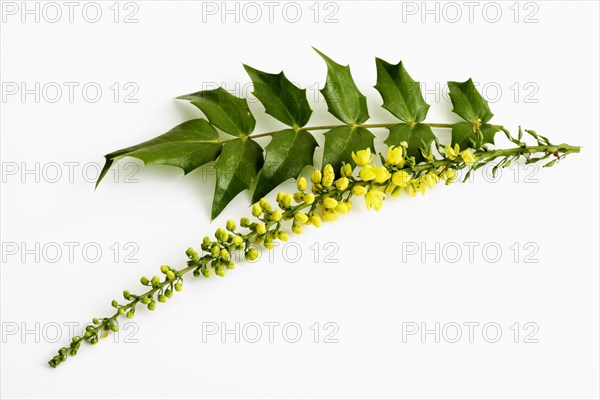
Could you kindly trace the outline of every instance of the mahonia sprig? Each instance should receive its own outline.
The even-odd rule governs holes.
[[[516,138],[503,126],[489,123],[493,114],[471,79],[464,82],[448,82],[453,110],[463,121],[455,123],[424,123],[429,107],[422,95],[419,82],[413,80],[402,63],[392,64],[376,58],[377,80],[375,88],[381,95],[384,108],[400,121],[366,124],[369,117],[366,99],[354,82],[349,67],[338,64],[317,50],[327,65],[327,81],[321,92],[331,114],[342,123],[338,125],[306,126],[312,113],[306,97],[306,91],[293,84],[283,73],[273,74],[244,66],[254,85],[254,95],[265,106],[265,112],[289,127],[279,131],[253,134],[256,121],[245,99],[234,96],[222,88],[202,91],[179,97],[190,102],[204,113],[207,119],[192,119],[149,141],[107,154],[106,162],[97,182],[96,187],[117,159],[128,156],[143,160],[145,164],[161,164],[181,167],[186,174],[215,159],[216,180],[211,217],[216,218],[234,197],[257,181],[253,195],[252,218],[240,218],[240,229],[231,219],[211,237],[204,237],[199,252],[192,248],[186,249],[187,265],[180,270],[164,264],[160,269],[161,275],[139,279],[146,290],[139,294],[124,290],[122,301],[113,300],[111,304],[116,310],[112,316],[93,319],[82,335],[73,337],[69,346],[61,348],[48,363],[54,368],[78,352],[83,342],[93,344],[119,329],[119,317],[133,318],[138,307],[155,310],[158,303],[164,303],[183,288],[184,275],[191,271],[194,277],[209,277],[214,273],[221,277],[235,267],[234,255],[241,255],[248,260],[258,259],[260,247],[273,250],[275,240],[288,241],[288,230],[299,235],[306,226],[320,227],[323,221],[333,221],[352,210],[352,198],[363,197],[367,209],[380,210],[385,199],[405,192],[414,197],[443,181],[447,186],[457,180],[457,171],[466,170],[465,182],[472,172],[493,162],[492,174],[522,158],[528,163],[544,162],[544,167],[551,167],[570,154],[580,152],[579,147],[562,144],[552,144],[549,139],[532,130],[519,130]],[[310,176],[310,191],[306,177],[299,177],[304,167],[314,163],[313,156],[317,144],[312,131],[324,131],[323,169],[315,169]],[[375,161],[374,136],[369,129],[388,128],[386,155],[379,154],[380,166]],[[275,207],[265,197],[279,184],[290,178],[297,179],[297,192],[291,193],[278,192]],[[516,148],[493,149],[495,134],[501,131]],[[441,144],[432,128],[451,129],[451,143]],[[264,150],[255,140],[262,137],[272,138]],[[523,141],[524,131],[537,142],[532,146]],[[220,131],[235,138],[221,139]]]

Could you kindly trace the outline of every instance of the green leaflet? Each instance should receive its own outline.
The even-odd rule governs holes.
[[[254,192],[252,202],[256,202],[266,195],[278,185],[288,179],[298,177],[304,166],[313,164],[313,156],[317,143],[313,136],[309,132],[303,131],[295,131],[291,129],[287,129],[273,134],[271,142],[267,145],[265,161]]]
[[[330,164],[334,167],[334,171],[339,175],[339,170],[343,162],[349,163],[354,166],[355,164],[352,158],[352,152],[362,150],[369,148],[374,152],[374,146],[373,142],[374,136],[370,131],[362,127],[340,126],[325,133],[325,141],[324,148],[323,165]]]
[[[325,86],[321,91],[327,103],[329,112],[344,123],[351,124],[363,124],[369,117],[366,98],[358,89],[353,79],[348,65],[344,66],[338,64],[317,49],[314,49],[326,62],[328,70]]]
[[[183,123],[175,127],[166,133],[153,139],[134,146],[115,151],[105,156],[106,162],[95,185],[98,186],[116,159],[128,156],[138,158],[146,164],[158,164],[175,166],[182,168],[185,174],[189,173],[200,166],[216,159],[220,154],[222,147],[218,137],[218,132],[205,119],[195,119]]]
[[[462,117],[467,122],[453,125],[452,132],[452,144],[458,144],[462,148],[477,148],[486,143],[494,143],[494,134],[500,130],[496,127],[486,123],[494,116],[489,108],[488,103],[477,90],[471,78],[464,82],[448,82],[449,92],[453,107],[452,111]]]
[[[452,144],[459,144],[461,149],[474,148],[478,147],[477,144],[477,132],[473,132],[473,124],[468,122],[460,122],[452,125]],[[479,128],[482,134],[482,143],[489,143],[494,144],[494,136],[499,130],[496,126],[488,124],[481,124]]]
[[[448,82],[449,92],[453,107],[452,111],[462,117],[465,121],[475,123],[479,119],[481,123],[486,123],[493,117],[493,113],[490,110],[487,102],[480,94],[473,83],[472,78],[464,82]]]
[[[428,152],[435,137],[430,127],[424,124],[416,124],[412,125],[404,123],[400,123],[389,128],[390,132],[388,138],[383,142],[389,146],[399,146],[401,142],[405,141],[408,145],[407,152],[409,157],[415,157],[415,161],[418,163],[424,159],[420,149],[422,149]]]
[[[284,73],[272,74],[258,70],[246,65],[243,66],[249,75],[253,83],[254,89],[253,94],[263,105],[267,113],[287,125],[295,128],[304,126],[308,121],[312,113],[306,97],[306,89],[301,89],[288,80]]]
[[[177,99],[188,100],[205,114],[210,123],[227,133],[237,136],[248,135],[254,130],[255,124],[255,119],[248,107],[246,99],[238,98],[222,88],[211,90],[207,90],[177,97]]]
[[[254,140],[248,139],[235,139],[225,143],[221,154],[215,164],[216,174],[216,182],[215,191],[212,208],[211,219],[215,218],[221,213],[228,203],[242,191],[249,188],[253,180],[257,175],[263,164],[263,149]]]
[[[405,122],[412,123],[424,121],[430,106],[424,100],[421,92],[420,83],[413,80],[404,67],[402,61],[395,65],[388,63],[382,59],[376,58],[377,76],[377,83],[374,88],[381,94],[384,102],[383,107],[392,113],[396,117]]]

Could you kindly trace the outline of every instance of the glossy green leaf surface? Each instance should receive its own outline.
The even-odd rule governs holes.
[[[377,83],[375,87],[381,95],[384,101],[383,107],[389,111],[395,116],[401,120],[408,123],[420,122],[424,120],[430,107],[424,100],[421,92],[420,83],[413,80],[404,67],[402,61],[394,65],[376,57],[377,79]]]
[[[237,136],[248,135],[253,132],[256,121],[249,108],[246,99],[238,98],[222,88],[211,90],[207,90],[181,96],[177,99],[187,100],[200,109],[206,116],[210,123],[227,133]]]
[[[271,142],[267,145],[266,150],[265,162],[261,171],[253,196],[253,202],[258,201],[281,183],[288,179],[298,177],[304,166],[313,164],[313,156],[317,143],[313,136],[309,132],[303,131],[295,131],[291,129],[287,129],[273,134]]]
[[[97,187],[115,161],[120,158],[127,156],[138,158],[146,164],[159,164],[180,167],[187,174],[200,166],[216,159],[219,155],[222,148],[216,129],[203,119],[195,119],[183,123],[175,127],[166,133],[153,139],[134,146],[115,151],[105,156],[106,162],[96,183]]]
[[[263,165],[263,150],[261,146],[253,140],[249,139],[235,139],[224,143],[221,155],[215,164],[216,174],[216,183],[211,216],[212,219],[216,218],[223,210],[229,202],[245,189],[249,189],[254,179]]]
[[[493,114],[489,108],[488,103],[477,90],[471,78],[464,82],[448,82],[449,92],[453,107],[452,111],[460,116],[467,122],[476,123],[479,119],[481,123],[487,123],[493,116]]]
[[[290,127],[302,127],[307,123],[312,113],[306,97],[306,89],[301,89],[288,80],[284,73],[272,74],[258,70],[246,65],[243,66],[251,78],[254,87],[253,94],[263,105],[267,114],[272,116]]]
[[[344,123],[351,124],[361,124],[368,120],[369,116],[367,107],[366,98],[358,89],[352,77],[349,65],[343,66],[338,64],[317,49],[314,50],[324,59],[328,70],[325,86],[321,91],[327,103],[329,112]]]

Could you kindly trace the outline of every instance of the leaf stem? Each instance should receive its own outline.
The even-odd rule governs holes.
[[[378,123],[368,124],[350,125],[346,124],[330,125],[321,125],[295,128],[296,131],[306,131],[329,130],[345,126],[359,127],[367,129],[388,128],[403,122],[391,122],[389,123]],[[451,129],[454,124],[450,123],[420,123],[433,128],[438,128]],[[270,136],[282,130],[263,133],[247,136],[244,138],[253,139]],[[232,141],[237,139],[227,139],[225,140],[221,140],[220,143]],[[492,125],[499,129],[503,129],[503,125]]]

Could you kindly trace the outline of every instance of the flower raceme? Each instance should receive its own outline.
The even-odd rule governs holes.
[[[144,307],[151,311],[156,310],[157,303],[164,303],[183,288],[183,276],[191,271],[194,277],[225,276],[227,271],[235,268],[233,253],[241,253],[249,262],[258,259],[260,255],[257,247],[261,245],[266,249],[273,249],[275,240],[288,241],[288,232],[284,231],[286,224],[293,233],[300,234],[306,226],[320,227],[323,221],[334,221],[352,209],[351,197],[363,197],[367,209],[380,210],[386,197],[396,197],[404,190],[413,197],[441,181],[450,184],[456,179],[456,171],[465,168],[470,168],[469,172],[500,157],[508,157],[505,152],[515,152],[517,158],[524,155],[528,148],[522,147],[513,150],[481,151],[475,153],[470,149],[461,151],[459,145],[439,147],[440,158],[429,157],[425,163],[416,163],[414,157],[409,157],[407,143],[402,141],[398,147],[389,147],[385,158],[381,154],[382,166],[373,164],[374,156],[369,148],[351,153],[356,167],[348,163],[342,163],[337,179],[333,167],[328,164],[321,170],[315,169],[310,176],[310,190],[306,178],[300,177],[296,183],[297,193],[279,192],[276,197],[276,208],[264,197],[252,205],[251,212],[254,221],[247,217],[240,218],[240,229],[233,220],[228,220],[224,229],[220,228],[216,230],[213,238],[205,236],[200,246],[201,254],[191,247],[186,250],[187,267],[178,270],[167,265],[160,266],[162,276],[142,277],[139,282],[148,289],[139,295],[126,290],[123,293],[124,302],[114,300],[110,303],[116,310],[112,316],[92,319],[92,325],[87,326],[83,336],[75,336],[68,347],[63,347],[48,363],[55,368],[69,357],[76,355],[83,341],[94,345],[110,331],[118,331],[118,318],[123,315],[132,319],[137,308]]]

